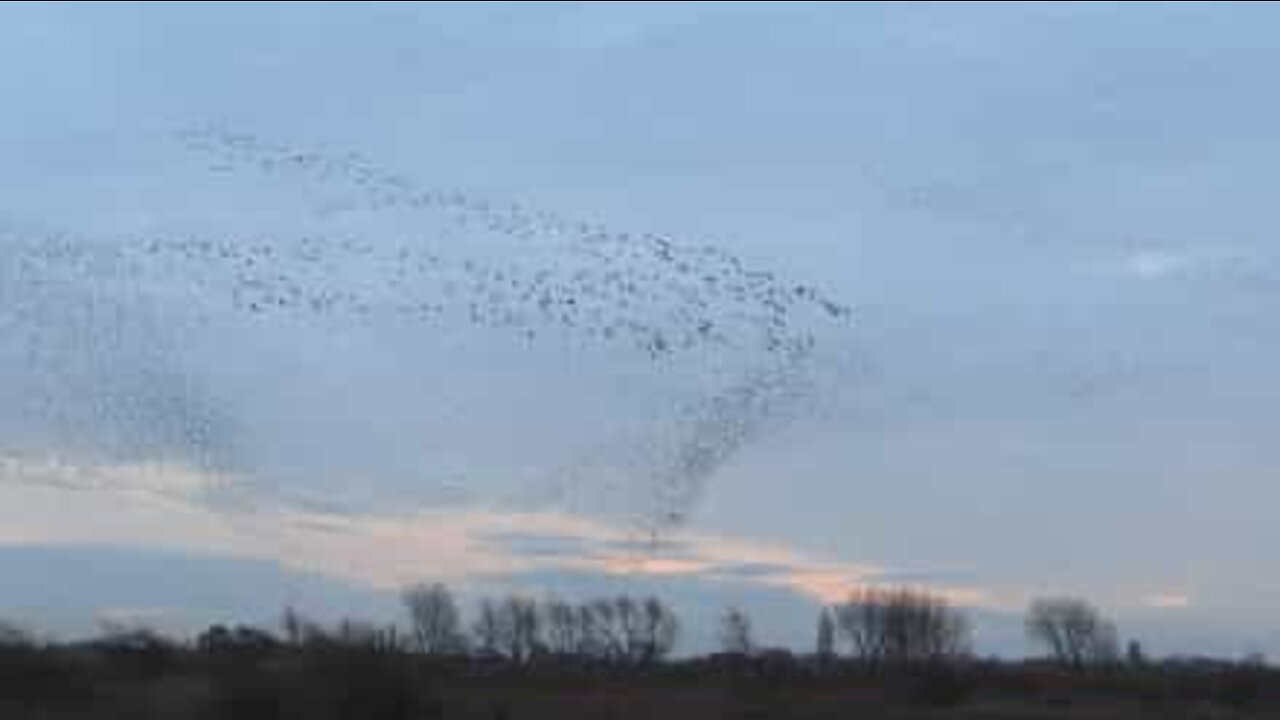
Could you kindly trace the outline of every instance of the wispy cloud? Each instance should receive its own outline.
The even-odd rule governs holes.
[[[1123,278],[1138,280],[1156,280],[1186,273],[1195,269],[1205,258],[1184,250],[1170,248],[1148,247],[1129,251],[1091,262],[1082,269],[1088,274],[1102,277]]]
[[[1270,286],[1274,284],[1274,274],[1266,262],[1252,253],[1229,247],[1206,247],[1152,246],[1122,252],[1087,265],[1086,272],[1096,276],[1131,279],[1137,281],[1155,281],[1188,276],[1194,276],[1258,286]]]
[[[1190,598],[1186,595],[1178,593],[1156,593],[1144,597],[1141,602],[1143,606],[1155,609],[1182,609],[1190,607],[1192,603]]]
[[[736,583],[783,589],[826,604],[840,600],[856,588],[894,581],[895,573],[886,568],[814,555],[777,543],[687,531],[652,539],[637,531],[589,517],[553,512],[502,512],[473,508],[439,508],[399,514],[360,514],[294,506],[264,497],[247,497],[225,507],[203,501],[210,486],[226,491],[222,480],[202,477],[198,470],[174,466],[136,480],[131,467],[50,471],[43,465],[25,465],[10,458],[0,470],[0,544],[138,546],[272,561],[291,569],[321,574],[374,589],[391,591],[428,578],[464,585],[478,577],[512,576],[539,570],[584,572],[610,576],[684,577],[714,583]],[[929,585],[932,589],[966,605],[991,605],[994,596],[979,588]]]
[[[232,483],[230,478],[201,471],[182,463],[151,461],[108,465],[96,464],[80,464],[53,457],[36,458],[16,455],[0,455],[0,481],[59,487],[74,490],[109,490],[113,492],[154,494],[178,497],[191,497],[214,492]]]
[[[1155,279],[1179,273],[1189,269],[1194,263],[1194,258],[1189,254],[1170,251],[1147,250],[1133,253],[1122,259],[1118,270],[1128,275],[1142,279]]]

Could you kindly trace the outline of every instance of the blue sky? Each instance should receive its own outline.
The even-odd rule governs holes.
[[[470,592],[516,586],[537,592],[669,587],[693,607],[760,602],[762,632],[805,646],[813,607],[862,582],[924,582],[993,617],[979,647],[1021,653],[1016,614],[1029,596],[1049,592],[1091,596],[1157,652],[1280,652],[1274,482],[1280,254],[1270,230],[1279,105],[1266,89],[1277,60],[1275,9],[1215,4],[1125,5],[511,4],[472,6],[19,6],[0,9],[0,237],[8,245],[0,295],[9,303],[0,366],[0,571],[47,563],[58,572],[2,593],[0,613],[67,631],[89,627],[96,612],[134,608],[195,624],[231,612],[271,618],[283,600],[356,615],[392,613],[398,584],[439,576]],[[817,288],[855,309],[851,326],[804,320],[817,339],[800,400],[751,415],[750,431],[696,486],[686,523],[667,531],[683,552],[649,557],[626,544],[647,535],[654,480],[691,429],[683,408],[721,396],[768,359],[757,352],[698,352],[660,361],[555,331],[535,343],[458,321],[409,326],[374,313],[364,320],[252,318],[228,309],[213,269],[159,259],[127,272],[19,262],[56,234],[84,247],[126,245],[140,238],[356,238],[386,249],[411,237],[447,258],[521,268],[567,267],[555,238],[520,245],[428,213],[370,207],[351,183],[219,163],[184,146],[176,133],[194,128],[252,134],[263,143],[359,155],[415,184],[732,252],[747,264]],[[391,297],[382,266],[337,255],[313,280]],[[208,566],[243,593],[170,581]],[[100,296],[120,302],[112,318],[76,314]]]

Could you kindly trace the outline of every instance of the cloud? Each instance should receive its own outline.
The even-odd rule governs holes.
[[[0,466],[0,545],[140,547],[273,562],[288,570],[319,574],[374,590],[393,591],[422,580],[437,580],[465,586],[479,578],[509,577],[539,571],[588,573],[616,577],[684,577],[710,583],[748,585],[783,590],[823,603],[838,602],[856,588],[893,582],[896,574],[882,567],[811,554],[781,544],[681,530],[646,543],[650,536],[592,518],[557,512],[509,512],[470,507],[434,508],[398,514],[359,514],[292,505],[183,466],[134,472],[134,466],[66,469],[51,473],[43,464],[24,464],[12,459]],[[928,585],[961,605],[990,605],[994,598],[981,588]],[[236,501],[225,503],[206,502],[211,489]]]
[[[729,565],[718,569],[719,574],[731,577],[740,577],[749,579],[781,574],[788,572],[791,568],[784,565],[756,562],[746,562],[735,566]]]
[[[140,493],[189,498],[205,495],[226,487],[232,482],[231,478],[201,471],[183,463],[156,461],[123,463],[111,465],[84,465],[53,457],[35,458],[19,455],[0,455],[0,481],[57,487],[72,490],[106,490],[123,493]]]
[[[1099,261],[1092,262],[1083,268],[1084,273],[1095,276],[1130,279],[1142,281],[1153,281],[1187,273],[1194,269],[1204,258],[1183,251],[1168,249],[1147,248],[1125,252]]]
[[[1189,255],[1175,252],[1147,250],[1134,253],[1124,258],[1121,263],[1120,270],[1126,274],[1143,279],[1156,279],[1183,272],[1193,265],[1194,259]]]
[[[1141,604],[1146,607],[1156,609],[1182,609],[1190,607],[1192,603],[1190,598],[1184,594],[1172,593],[1158,593],[1145,596],[1141,601]]]
[[[1254,254],[1237,248],[1222,247],[1190,249],[1152,247],[1130,251],[1090,265],[1089,272],[1094,275],[1127,278],[1143,281],[1153,281],[1192,275],[1208,279],[1240,283],[1260,287],[1274,286],[1274,274],[1266,262]]]
[[[550,535],[516,532],[501,532],[480,538],[482,542],[488,544],[497,549],[528,557],[567,557],[582,556],[590,552],[590,546],[581,538],[573,536]]]

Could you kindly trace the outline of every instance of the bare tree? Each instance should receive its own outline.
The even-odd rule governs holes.
[[[476,650],[485,655],[493,655],[498,653],[502,639],[503,629],[500,621],[498,607],[491,599],[483,598],[479,605],[476,619],[472,625],[472,634]]]
[[[830,609],[823,607],[820,613],[817,626],[816,651],[817,657],[824,661],[829,660],[835,656],[835,624]]]
[[[565,656],[578,654],[581,646],[579,633],[580,629],[574,606],[564,601],[552,598],[544,603],[542,611],[548,650],[557,655]]]
[[[282,630],[286,641],[291,644],[300,644],[303,640],[303,629],[304,621],[298,612],[291,606],[286,606],[282,616],[281,623]]]
[[[518,663],[526,662],[543,647],[541,636],[541,621],[536,600],[511,594],[496,609],[497,649],[512,660]]]
[[[879,592],[874,590],[863,590],[853,593],[847,601],[835,607],[835,619],[842,635],[849,644],[852,654],[858,659],[869,662],[879,661],[886,653],[886,619],[887,613]]]
[[[720,642],[722,651],[726,653],[746,655],[751,653],[754,646],[753,644],[751,624],[747,615],[741,610],[735,607],[729,607],[722,616],[720,626]]]
[[[618,661],[637,663],[651,662],[663,658],[673,649],[678,631],[678,622],[674,613],[655,596],[640,600],[626,595],[620,595],[610,599],[597,600],[586,606],[590,621],[593,647],[597,656]]]
[[[479,650],[503,654],[518,662],[526,660],[537,652],[546,651],[562,656],[572,655],[616,662],[647,663],[663,659],[673,650],[678,636],[679,624],[675,613],[655,596],[639,599],[624,595],[609,598],[601,598],[577,605],[553,598],[542,603],[516,596],[509,597],[498,603],[484,601],[472,630]]]
[[[617,604],[614,600],[604,599],[598,599],[588,604],[593,633],[593,644],[596,656],[608,659],[620,659],[625,656],[625,635],[621,630],[621,623],[618,618]]]
[[[353,648],[378,649],[385,649],[386,640],[381,629],[371,623],[366,621],[344,618],[340,622],[331,637],[331,641],[340,645]]]
[[[633,659],[642,662],[653,662],[664,658],[673,650],[678,633],[679,625],[674,612],[657,598],[650,595],[641,604],[640,633],[633,654]]]
[[[585,657],[602,658],[607,656],[607,645],[602,636],[602,631],[594,603],[585,603],[574,608],[573,617],[577,642],[574,652]]]
[[[886,589],[867,588],[853,593],[849,600],[835,608],[835,623],[850,644],[855,657],[870,663],[935,661],[954,658],[969,652],[970,628],[966,617],[950,607],[945,598],[925,591],[908,588]]]
[[[296,645],[316,642],[324,639],[326,633],[320,623],[304,616],[291,606],[287,606],[284,611],[281,622],[282,628],[286,642]]]
[[[620,640],[620,646],[619,659],[626,661],[633,661],[641,641],[641,605],[629,596],[620,595],[613,599],[614,609],[613,620],[616,625],[616,635]]]
[[[410,587],[403,592],[402,599],[409,616],[414,650],[428,654],[440,654],[462,651],[464,644],[459,612],[452,594],[444,584],[436,583],[429,585],[423,584]]]
[[[1035,599],[1029,607],[1024,621],[1029,640],[1046,648],[1056,660],[1077,669],[1092,664],[1114,662],[1119,654],[1117,633],[1114,625],[1104,617],[1096,607],[1084,600],[1066,597]]]
[[[1132,639],[1127,643],[1125,657],[1128,664],[1136,667],[1146,664],[1146,656],[1140,641]]]

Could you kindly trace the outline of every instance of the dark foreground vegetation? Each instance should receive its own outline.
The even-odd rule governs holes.
[[[446,589],[432,585],[407,592],[408,629],[347,622],[329,628],[287,611],[279,633],[254,628],[214,626],[189,641],[178,642],[141,627],[107,627],[99,638],[77,643],[47,643],[0,624],[0,718],[43,720],[141,720],[185,718],[200,720],[397,720],[449,718],[484,720],[754,718],[893,718],[1052,719],[1191,718],[1208,720],[1280,717],[1280,672],[1259,661],[1147,660],[1135,643],[1123,658],[1114,652],[1114,630],[1083,603],[1062,600],[1038,603],[1028,612],[1027,633],[1051,652],[1045,660],[1006,663],[975,658],[966,648],[964,618],[937,599],[908,591],[860,594],[820,615],[814,653],[800,654],[755,647],[744,611],[727,610],[720,636],[724,651],[698,658],[670,659],[677,627],[673,614],[654,599],[613,598],[579,605],[518,599],[483,603],[469,634],[461,631],[457,611]]]
[[[871,668],[846,659],[822,665],[811,658],[751,658],[724,656],[646,666],[592,665],[546,659],[522,665],[469,658],[444,658],[371,648],[317,645],[304,647],[278,646],[229,653],[164,646],[5,649],[0,664],[0,717],[48,720],[205,718],[210,720],[467,718],[475,720],[577,718],[625,719],[658,718],[1022,718],[1280,718],[1280,678],[1275,671],[1224,664],[1168,665],[1074,673],[1039,664],[1006,664],[972,661],[957,665]]]

